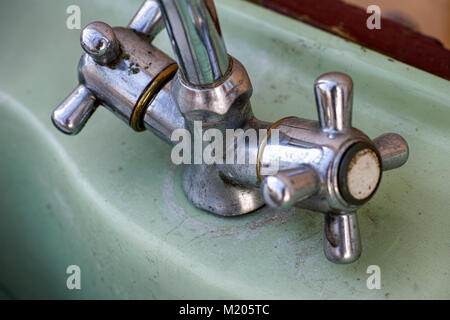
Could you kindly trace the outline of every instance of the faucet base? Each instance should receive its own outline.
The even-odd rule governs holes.
[[[202,164],[200,165],[189,165],[185,167],[182,179],[182,185],[184,192],[187,197],[196,207],[215,214],[223,216],[234,216],[241,215],[252,212],[264,205],[264,200],[259,189],[241,185],[231,180],[218,170],[218,166]]]

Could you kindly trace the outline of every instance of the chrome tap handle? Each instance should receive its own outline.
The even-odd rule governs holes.
[[[303,201],[314,195],[319,191],[320,183],[314,169],[306,166],[302,167],[280,171],[276,175],[268,176],[263,180],[261,188],[265,203],[274,208],[287,209],[302,201]],[[356,261],[361,256],[361,242],[357,217],[356,212],[343,215],[331,214],[325,214],[324,241],[324,251],[327,258],[334,263],[344,264]]]
[[[59,130],[66,134],[75,135],[79,133],[99,104],[94,94],[87,88],[83,84],[79,84],[75,90],[54,110],[51,117],[54,124]],[[84,28],[81,34],[80,42],[83,49],[94,61],[100,65],[105,65],[114,61],[118,56],[120,52],[119,45],[113,30],[110,26],[102,22],[93,22]]]
[[[266,177],[263,181],[261,188],[265,203],[274,208],[278,208],[287,209],[291,207],[296,203],[305,200],[316,193],[319,189],[320,184],[314,169],[304,166],[303,167],[285,170],[279,172],[275,175]]]
[[[352,115],[353,93],[353,81],[348,75],[334,72],[336,73],[327,73],[321,76],[315,81],[314,88],[320,126],[323,131],[341,131],[352,126]]]
[[[88,88],[89,86],[82,81],[77,87],[54,111],[51,117],[54,124],[58,129],[64,133],[71,135],[76,135],[83,127],[97,107],[100,103],[102,94],[95,93]],[[86,26],[81,32],[80,41],[81,46],[88,56],[99,66],[108,66],[113,64],[120,59],[121,51],[121,46],[112,27],[105,23],[101,22],[93,22]],[[146,0],[130,23],[128,27],[146,34],[150,36],[150,42],[164,26],[164,24],[157,0]],[[96,94],[98,95],[99,99],[97,99]]]
[[[409,147],[405,139],[399,135],[394,133],[387,133],[380,136],[373,140],[376,146],[380,153],[382,160],[382,167],[383,171],[386,171],[398,168],[405,164],[407,162],[409,155]]]
[[[81,130],[96,108],[98,104],[97,104],[95,96],[83,85],[79,85],[52,113],[52,121],[57,128],[62,132],[69,135],[76,135]]]

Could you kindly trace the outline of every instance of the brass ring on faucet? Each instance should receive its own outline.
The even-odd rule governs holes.
[[[145,127],[143,123],[143,119],[146,109],[156,96],[159,91],[174,77],[178,69],[178,64],[171,64],[165,69],[156,76],[150,83],[144,91],[136,104],[135,108],[133,109],[132,114],[130,118],[130,125],[133,130],[140,132],[145,130]]]
[[[258,182],[262,182],[262,177],[260,172],[261,166],[261,159],[263,151],[271,134],[272,129],[274,129],[279,126],[282,122],[288,119],[295,118],[297,117],[293,116],[290,116],[281,119],[275,122],[270,126],[266,135],[262,141],[258,149],[256,167]]]

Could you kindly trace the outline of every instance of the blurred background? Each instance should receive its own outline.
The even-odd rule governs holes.
[[[450,0],[345,0],[345,2],[361,7],[365,9],[370,5],[378,5],[381,9],[383,17],[392,19],[402,23],[428,36],[434,37],[442,42],[446,48],[450,48]]]

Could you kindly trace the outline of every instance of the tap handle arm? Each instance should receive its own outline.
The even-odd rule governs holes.
[[[52,121],[57,128],[62,132],[69,135],[76,135],[81,130],[96,108],[98,104],[94,95],[85,86],[80,84],[52,113]]]
[[[272,176],[267,176],[263,181],[261,189],[266,204],[274,208],[278,208],[287,209],[291,207],[296,203],[305,200],[319,191],[320,183],[314,169],[307,166],[303,166],[298,168],[283,170]]]
[[[395,133],[386,133],[373,140],[380,153],[382,160],[382,167],[384,171],[386,171],[398,168],[402,166],[407,162],[409,155],[409,147],[405,139],[401,136]]]
[[[353,93],[353,82],[350,76],[342,73],[335,72],[322,75],[315,81],[314,88],[320,127],[324,131],[341,131],[352,126],[352,115]]]
[[[360,257],[362,249],[359,228],[357,214],[354,213],[343,215],[325,214],[324,235],[324,252],[327,258],[334,263],[343,264],[351,263],[355,261]]]
[[[157,0],[147,0],[143,2],[143,3],[127,27],[146,34],[150,37],[151,42],[156,36],[164,27],[164,22],[159,5]]]

